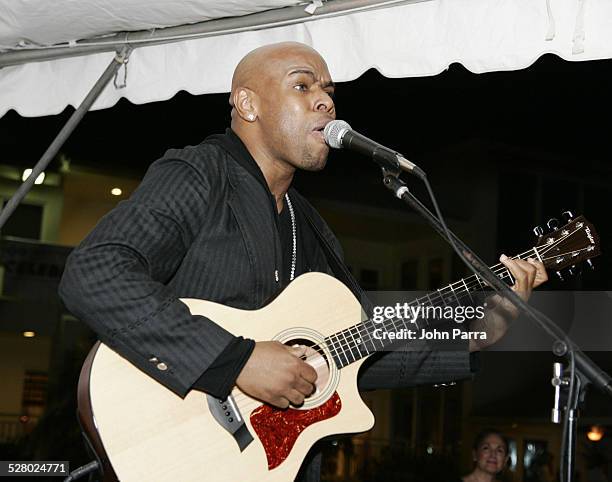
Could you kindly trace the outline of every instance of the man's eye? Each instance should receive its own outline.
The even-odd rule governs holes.
[[[301,83],[294,86],[295,89],[301,91],[307,91],[308,89],[307,85],[302,83]]]

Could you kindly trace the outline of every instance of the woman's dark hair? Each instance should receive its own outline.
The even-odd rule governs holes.
[[[502,433],[495,429],[487,428],[478,433],[474,441],[473,448],[476,452],[480,446],[489,435],[495,435],[499,437],[502,441],[505,447],[506,454],[510,453],[509,452],[509,443],[507,438]]]

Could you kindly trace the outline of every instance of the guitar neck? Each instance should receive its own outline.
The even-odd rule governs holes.
[[[448,323],[449,319],[436,319],[431,320],[427,317],[410,316],[425,311],[427,307],[438,307],[442,308],[474,304],[473,294],[480,293],[487,289],[487,285],[478,275],[471,275],[435,291],[401,305],[402,312],[409,315],[405,317],[385,318],[381,320],[368,319],[327,337],[325,341],[338,368],[342,368],[374,353],[387,350],[393,345],[399,344],[397,334],[411,330],[419,331],[437,325]],[[489,268],[500,278],[512,286],[514,280],[511,274],[503,264],[499,263]],[[534,247],[528,251],[512,258],[515,259],[525,259],[530,258],[541,259],[538,250]]]

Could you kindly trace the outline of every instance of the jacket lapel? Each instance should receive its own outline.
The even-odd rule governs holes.
[[[279,249],[279,241],[269,198],[263,187],[239,164],[228,159],[228,174],[232,192],[229,199],[229,205],[241,231],[254,275],[255,284],[252,293],[255,306],[263,306],[268,299],[278,290],[278,284],[275,280],[275,272],[277,268]]]

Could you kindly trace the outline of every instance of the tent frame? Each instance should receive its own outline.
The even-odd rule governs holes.
[[[15,193],[0,212],[0,230],[12,214],[34,185],[36,179],[47,167],[53,159],[67,139],[78,125],[84,116],[111,80],[116,74],[121,66],[127,64],[132,49],[128,46],[124,46],[118,52],[89,92],[83,101],[71,116],[34,167],[28,178],[24,180]]]
[[[292,7],[285,7],[238,17],[229,17],[191,24],[158,29],[116,33],[112,35],[51,46],[23,47],[0,53],[0,68],[28,63],[114,51],[120,51],[125,45],[133,48],[151,45],[157,45],[178,42],[185,40],[219,36],[242,32],[266,29],[291,25],[343,15],[413,3],[419,3],[432,0],[334,0],[326,2],[311,14],[305,11],[304,4]]]

